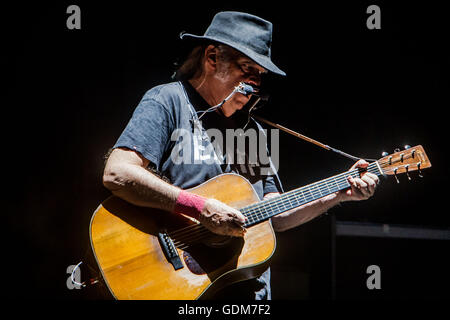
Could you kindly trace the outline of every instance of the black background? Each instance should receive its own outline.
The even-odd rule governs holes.
[[[367,201],[346,203],[329,211],[339,220],[407,225],[431,228],[448,228],[447,187],[448,168],[446,164],[448,89],[448,38],[444,9],[433,3],[389,2],[265,2],[247,1],[240,4],[125,2],[118,3],[77,1],[48,2],[31,4],[21,3],[4,10],[3,17],[7,54],[2,53],[2,67],[14,69],[3,107],[3,184],[6,189],[3,215],[6,225],[3,268],[9,296],[66,299],[88,299],[83,290],[68,290],[66,268],[80,261],[89,247],[88,228],[91,215],[98,204],[110,194],[102,185],[103,156],[115,142],[144,93],[153,86],[170,81],[174,62],[185,49],[177,38],[181,30],[202,35],[216,12],[224,10],[245,11],[262,17],[274,23],[272,59],[288,76],[268,78],[271,100],[258,114],[351,154],[362,157],[379,158],[382,151],[392,152],[396,147],[423,145],[433,165],[420,180],[414,173],[410,182],[403,176],[398,186],[393,179],[384,180],[373,198]],[[368,239],[338,239],[337,266],[337,298],[447,298],[448,241]],[[330,216],[324,216],[293,230],[278,234],[278,248],[273,261],[273,296],[280,299],[330,299]],[[353,165],[351,161],[280,132],[280,174],[286,191],[341,172]],[[366,266],[377,263],[382,268],[383,290],[369,292],[365,286]],[[73,3],[81,7],[81,30],[68,30],[66,8]],[[381,30],[368,30],[366,9],[372,3],[381,7]]]

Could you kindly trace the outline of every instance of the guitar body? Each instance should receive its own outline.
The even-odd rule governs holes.
[[[90,228],[90,236],[93,252],[107,286],[116,299],[134,299],[191,300],[201,298],[209,298],[220,289],[232,283],[257,277],[267,269],[269,261],[275,249],[275,235],[269,220],[248,228],[244,238],[215,236],[210,232],[210,237],[200,242],[194,241],[200,237],[183,232],[174,232],[182,240],[193,245],[177,245],[176,250],[182,264],[177,270],[164,253],[158,235],[162,232],[170,233],[183,228],[196,226],[190,218],[149,208],[137,207],[112,195],[100,205],[92,217]],[[214,198],[236,208],[241,208],[260,201],[251,184],[244,178],[235,174],[222,174],[190,190],[190,192],[210,198]]]

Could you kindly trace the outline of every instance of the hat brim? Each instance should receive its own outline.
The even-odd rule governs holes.
[[[220,39],[215,37],[201,36],[196,35],[187,33],[180,34],[181,39],[189,38],[197,40],[209,40],[221,43],[229,46],[237,50],[245,55],[262,67],[271,72],[282,76],[286,76],[286,73],[280,69],[273,63],[269,57],[259,54],[243,46],[238,43],[227,40]]]

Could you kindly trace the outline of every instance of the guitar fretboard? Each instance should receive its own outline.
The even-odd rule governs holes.
[[[246,228],[264,221],[271,217],[286,211],[293,209],[341,190],[348,189],[350,185],[347,180],[349,176],[356,178],[360,177],[361,171],[366,171],[375,174],[379,176],[383,174],[377,162],[372,162],[365,170],[357,169],[351,170],[331,177],[297,189],[292,190],[276,197],[262,201],[240,209],[240,211],[248,218],[248,222],[245,225]]]

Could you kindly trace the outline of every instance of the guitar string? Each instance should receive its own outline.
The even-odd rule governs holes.
[[[342,184],[347,187],[347,179],[348,175],[357,177],[360,171],[355,169],[351,171],[347,172],[325,179],[297,189],[292,190],[283,194],[276,198],[271,199],[267,199],[267,202],[265,206],[273,207],[273,205],[277,205],[284,202],[288,202],[285,200],[297,200],[296,198],[301,192],[303,195],[303,200],[309,199],[305,196],[304,191],[306,191],[315,198],[320,192],[320,195],[323,196],[322,190],[326,188],[329,190],[328,182],[332,180],[336,186],[339,184],[338,190],[334,191],[333,192],[339,191],[339,187],[342,187]],[[252,212],[257,212],[260,206],[259,203],[257,203],[244,208],[247,209],[247,213]],[[367,172],[374,173],[376,172],[371,172],[376,168],[368,168]],[[332,193],[331,191],[325,195]]]
[[[353,169],[353,170],[345,172],[329,178],[316,182],[301,188],[292,190],[283,194],[282,196],[283,196],[300,191],[305,188],[311,188],[315,185],[318,185],[322,184],[322,185],[326,182],[328,187],[328,183],[330,180],[341,179],[345,176],[360,173],[360,170],[356,169]],[[378,175],[377,171],[378,172],[379,171],[376,165],[374,164],[370,164],[366,170],[367,171]],[[259,202],[246,207],[245,208],[247,209],[252,207],[259,206],[260,202]],[[381,163],[382,166],[384,166],[384,163]],[[264,201],[270,201],[268,200],[270,199],[266,200]],[[345,180],[346,182],[346,177]],[[341,180],[340,183],[342,182]],[[321,189],[323,188],[322,186]],[[316,187],[317,190],[317,186]]]
[[[253,209],[249,206],[241,209],[241,211],[245,216],[251,220],[255,217],[256,219],[259,214],[261,213],[254,209]],[[189,226],[186,227],[169,233],[169,236],[174,237],[179,237],[187,232],[191,231],[191,229],[199,226],[201,225],[198,224]],[[280,202],[283,201],[284,203],[284,199],[280,199],[276,202],[273,202],[269,204],[270,203],[266,200],[265,206],[269,208],[272,208]],[[289,195],[289,193],[285,193],[283,196],[288,199],[290,199],[285,195]],[[314,191],[314,196],[319,193],[316,191]],[[262,205],[263,201],[258,203],[258,204]],[[282,196],[279,197],[276,198],[281,198]],[[269,200],[273,200],[275,199],[271,199]]]
[[[214,234],[208,229],[202,225],[198,224],[195,226],[198,229],[204,229],[202,230],[197,230],[196,234],[190,233],[187,238],[185,237],[180,238],[178,235],[175,241],[176,244],[181,244],[187,241],[192,242],[196,241],[201,239],[203,234]],[[257,211],[249,211],[244,213],[248,215],[246,216],[252,218],[257,219],[249,223],[257,222],[270,217],[271,213],[268,214],[263,212]],[[311,193],[313,196],[313,200],[320,197],[324,196],[322,192],[314,191],[316,192]],[[266,204],[265,208],[273,209],[275,208],[279,210],[280,208],[276,202],[268,206]],[[297,204],[290,208],[281,208],[285,211],[300,206],[296,198]],[[292,204],[290,200],[293,196],[287,197],[282,201],[288,200]],[[349,184],[344,184],[346,185],[340,187],[345,187]],[[341,184],[345,181],[340,181],[340,185]],[[276,214],[283,212],[281,211]]]
[[[342,176],[355,175],[359,174],[360,170],[354,168],[354,170],[345,172],[339,175],[326,179],[298,189],[295,189],[280,196],[275,199],[269,199],[273,201],[265,200],[268,202],[263,206],[273,208],[273,205],[277,205],[281,203],[293,200],[297,200],[296,197],[300,192],[304,193],[306,187],[314,191],[313,192],[306,190],[311,194],[313,194],[313,198],[316,197],[320,190],[321,196],[323,196],[322,190],[330,191],[328,184],[328,180],[334,180],[338,179],[340,184],[344,183],[345,188],[348,184],[346,180],[342,181]],[[241,209],[243,211],[251,218],[256,217],[261,213],[259,209],[264,201],[262,201],[252,205],[251,205]],[[371,167],[369,166],[366,171],[379,175],[375,166]],[[386,162],[380,162],[381,166],[385,167]],[[304,200],[308,198],[303,196]],[[337,183],[335,180],[335,186]],[[338,186],[342,188],[342,185]],[[315,187],[316,190],[312,189]]]
[[[357,169],[355,172],[349,171],[343,173],[321,181],[306,186],[298,189],[292,190],[281,195],[276,199],[283,197],[285,197],[290,194],[294,191],[299,191],[299,189],[307,188],[314,185],[315,184],[319,184],[319,183],[323,184],[328,180],[334,180],[335,184],[339,182],[341,185],[344,181],[341,176],[340,178],[339,176],[344,175],[356,174]],[[243,208],[240,210],[246,210],[246,213],[251,213],[252,211],[252,207],[261,205],[264,203],[268,204],[266,203],[272,202],[272,205],[276,203],[272,200],[276,200],[274,199],[267,199],[265,200],[257,203],[253,205],[253,204]],[[192,227],[192,225],[177,230],[172,232],[171,234],[175,234],[176,232],[181,231],[184,229]],[[314,194],[316,194],[318,189],[316,185],[316,191],[314,191]],[[320,189],[323,189],[323,186],[321,186]],[[369,168],[370,171],[373,168]],[[338,179],[336,182],[336,178]],[[284,199],[280,199],[283,200],[284,202]]]
[[[191,231],[191,229],[200,227],[198,223],[194,225],[190,225],[186,227],[173,231],[168,235],[172,236],[179,236],[184,233]],[[256,207],[255,209],[257,210],[252,210],[252,205],[240,209],[242,210],[246,209],[248,210],[244,213],[250,214],[249,218],[256,217],[262,213],[258,211]],[[317,184],[316,189],[313,194],[316,195],[318,189],[323,194],[321,190],[325,189],[323,185],[326,180],[331,180],[331,179],[335,180],[335,178],[341,175],[339,175],[323,180],[325,181],[320,181],[314,184]],[[294,191],[298,191],[300,190],[296,189],[285,193],[279,197],[278,202],[282,201],[285,202],[284,199],[280,199],[284,196],[291,204],[292,197],[287,197],[285,196]],[[388,165],[388,161],[384,162],[379,162],[380,167],[385,167]],[[368,168],[367,171],[370,172],[377,174],[377,171],[373,172],[374,168]],[[348,171],[341,174],[342,175],[347,175],[352,173],[354,172]],[[273,202],[270,207],[272,208],[274,204],[277,204],[277,202]],[[257,205],[261,205],[261,201],[255,204]],[[327,184],[326,186],[329,192],[330,189]],[[321,182],[322,184],[319,189],[318,185],[320,184]],[[344,181],[339,181],[340,184]],[[252,213],[257,213],[253,216]],[[335,181],[336,186],[337,182]],[[294,197],[296,196],[294,193]],[[313,185],[312,183],[311,186]]]
[[[216,236],[218,235],[214,233],[202,225],[198,225],[195,229],[197,230],[188,230],[193,232],[188,233],[190,234],[184,236],[180,238],[179,237],[175,239],[175,245],[181,249],[186,249],[192,245],[193,245],[212,236]],[[266,216],[265,214],[262,214],[257,221],[262,221],[263,219],[270,218],[270,214]],[[276,214],[283,212],[281,211]],[[289,209],[284,210],[285,211]]]
[[[272,201],[275,199],[270,199],[272,203],[269,204],[269,200],[265,205],[265,208],[273,209],[275,206],[277,209],[281,208],[277,205],[281,202],[287,202],[288,199],[291,204],[292,199],[296,200],[298,206],[298,200],[294,199],[298,193],[288,192],[279,197],[277,197],[277,201]],[[252,220],[253,218],[257,219],[266,218],[265,214],[256,208],[250,209],[250,211],[248,206],[240,210],[245,214]],[[344,172],[343,174],[333,177],[336,187],[339,183],[339,188],[344,188],[348,186],[347,179],[343,180],[343,177],[338,177],[343,175],[347,176],[353,174],[359,174],[359,170],[355,170],[354,172]],[[197,224],[195,225],[188,226],[182,229],[174,231],[168,235],[180,238],[181,234],[190,231],[194,228],[198,228],[202,225]],[[324,189],[324,181],[320,181],[322,182],[316,183],[315,189],[311,194],[311,191],[307,191],[313,196],[313,201],[318,195],[319,197],[323,196],[322,190]],[[367,172],[376,173],[373,168],[368,168]],[[304,190],[296,189],[292,191],[302,191]],[[326,186],[329,192],[330,188]],[[184,231],[180,234],[179,231]],[[308,199],[305,196],[304,199]],[[256,221],[250,221],[251,223]],[[180,239],[181,241],[186,239]],[[322,185],[318,184],[321,183]]]
[[[310,187],[312,191],[307,190],[313,198],[309,202],[321,197],[325,196],[348,186],[348,181],[341,176],[345,176],[359,174],[359,170],[356,169],[351,171],[343,173],[337,176],[333,177],[336,186],[334,188],[339,185],[338,190],[330,192],[330,188],[325,184],[325,180],[331,180],[327,179],[323,180],[305,187]],[[263,207],[272,210],[275,208],[279,210],[281,208],[278,204],[289,201],[290,204],[297,202],[293,207],[287,207],[283,204],[283,210],[286,211],[299,206],[297,196],[299,192],[304,192],[303,188],[292,190],[296,193],[290,192],[286,193],[276,199],[271,199],[271,203],[268,201]],[[168,235],[176,239],[176,243],[184,242],[188,240],[196,241],[196,237],[191,237],[192,235],[191,231],[195,228],[203,228],[207,230],[200,230],[209,232],[209,230],[200,224],[196,224],[183,228],[185,230],[176,230]],[[250,208],[246,207],[240,210],[249,218],[251,224],[252,223],[257,222],[263,219],[270,217],[270,213],[268,214],[260,211],[260,208]],[[372,173],[376,173],[375,168],[368,168],[367,171]],[[328,189],[328,194],[323,195],[322,189],[326,192],[325,188]],[[186,235],[186,232],[189,232],[188,239],[182,235]],[[309,198],[304,196],[303,196],[304,201]],[[315,187],[315,191],[311,188]],[[180,233],[176,231],[184,231]]]
[[[306,190],[315,197],[320,193],[322,197],[323,195],[322,189],[326,191],[327,188],[330,192],[329,181],[333,179],[336,187],[339,183],[339,188],[345,187],[349,186],[346,177],[352,175],[357,177],[359,173],[359,170],[353,170],[341,174],[318,182],[311,185],[290,191],[274,199],[270,205],[270,206],[277,205],[281,202],[288,202],[284,200],[297,200],[296,198],[300,193],[304,194],[305,188],[311,189],[313,192]],[[258,212],[259,203],[245,207],[247,213]],[[368,167],[367,171],[378,175],[379,170],[375,167]],[[303,196],[304,201],[307,197]],[[334,191],[327,193],[329,194],[336,191]],[[386,166],[382,163],[383,167]],[[266,203],[265,207],[268,205]],[[270,201],[266,202],[269,203]],[[330,188],[333,189],[333,187]]]
[[[177,230],[169,234],[169,236],[179,238],[174,242],[180,246],[186,241],[193,242],[201,239],[203,235],[209,234],[212,235],[217,235],[212,232],[201,224],[196,224]],[[317,195],[323,196],[322,189],[324,189],[325,181],[333,179],[336,185],[338,184],[343,187],[341,184],[344,183],[344,188],[348,185],[347,176],[354,174],[359,174],[361,170],[355,169],[345,172],[327,179],[314,183],[306,187],[312,188],[315,184],[315,190],[312,194],[308,189],[308,191],[313,197],[309,202],[314,200]],[[268,206],[269,200],[264,207],[266,208],[274,209],[274,204],[277,209],[281,208],[277,205],[282,202],[287,202],[288,199],[291,204],[291,200],[300,192],[303,192],[303,188],[295,189],[286,193],[279,197]],[[250,223],[261,221],[259,220],[268,218],[272,215],[260,211],[258,208],[251,208],[248,210],[252,206],[242,208],[247,210],[245,213],[251,219],[255,218],[256,219]],[[378,176],[379,170],[376,166],[370,167],[373,163],[367,167],[366,171],[377,174]],[[176,235],[174,234],[184,229],[184,233],[189,231],[188,237],[182,236],[180,239],[180,234]],[[379,162],[380,167],[384,167],[389,166],[389,161],[381,162]],[[285,205],[283,210],[286,211],[293,208],[286,209]],[[327,184],[326,186],[329,192],[330,190]],[[342,176],[346,176],[344,181]],[[194,230],[192,229],[204,229],[202,230]],[[298,205],[298,200],[294,198],[297,202]],[[407,157],[403,158],[407,160]],[[339,182],[336,181],[337,178]],[[256,204],[260,204],[260,202]]]

